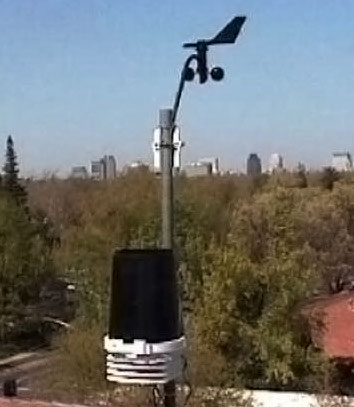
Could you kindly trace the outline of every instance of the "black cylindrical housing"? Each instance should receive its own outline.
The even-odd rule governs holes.
[[[124,249],[114,252],[111,285],[111,297],[109,323],[109,337],[130,342],[136,339],[143,339],[150,343],[158,343],[176,339],[182,336],[182,327],[179,309],[179,303],[177,283],[174,266],[173,250],[161,249],[152,250],[130,249]]]

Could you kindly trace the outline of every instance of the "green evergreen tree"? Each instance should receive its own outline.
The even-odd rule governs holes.
[[[38,233],[37,228],[20,206],[14,205],[12,199],[1,198],[0,203],[0,343],[6,343],[8,336],[23,329],[25,319],[31,317],[29,305],[37,304],[42,283],[53,275],[53,270],[51,259],[51,249]]]
[[[19,174],[16,152],[15,154],[14,143],[12,138],[10,134],[7,139],[6,148],[6,160],[5,164],[3,168],[4,172],[4,177],[3,184],[4,190],[8,192],[15,200],[19,205],[25,205],[27,200],[27,194],[23,186],[19,183],[18,172]]]

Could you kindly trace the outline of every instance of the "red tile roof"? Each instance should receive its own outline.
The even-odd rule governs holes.
[[[310,301],[303,307],[302,312],[308,319],[310,324],[311,334],[314,343],[324,350],[327,355],[334,358],[354,358],[354,292],[343,292],[329,296],[316,298]]]

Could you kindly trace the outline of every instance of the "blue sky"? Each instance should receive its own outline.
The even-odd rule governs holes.
[[[345,149],[354,152],[354,0],[346,0],[104,0],[0,0],[0,135],[4,145],[7,134],[13,134],[22,170],[27,174],[39,173],[44,170],[68,171],[71,165],[88,164],[89,160],[106,153],[116,154],[120,166],[135,159],[152,161],[151,142],[153,128],[157,121],[159,108],[171,106],[177,85],[180,69],[188,53],[181,47],[183,42],[212,35],[236,14],[247,15],[248,19],[236,45],[213,48],[210,53],[211,64],[221,64],[227,72],[223,83],[188,84],[182,103],[179,120],[186,145],[183,152],[184,162],[204,156],[220,156],[222,168],[243,168],[248,153],[257,151],[265,162],[272,152],[282,153],[289,167],[301,160],[312,166],[328,165],[332,150]]]

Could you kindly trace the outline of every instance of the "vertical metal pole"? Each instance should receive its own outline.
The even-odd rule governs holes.
[[[173,122],[172,119],[173,113],[172,109],[161,109],[159,113],[159,123],[161,130],[161,163],[162,185],[162,247],[168,249],[173,249],[173,178],[172,174],[173,168],[173,156],[172,133]]]
[[[161,163],[162,185],[162,247],[166,249],[173,249],[173,146],[172,142],[173,120],[173,109],[161,109],[159,113],[159,125],[161,129]],[[175,382],[171,381],[164,385],[164,407],[175,407],[176,403],[176,395]]]

